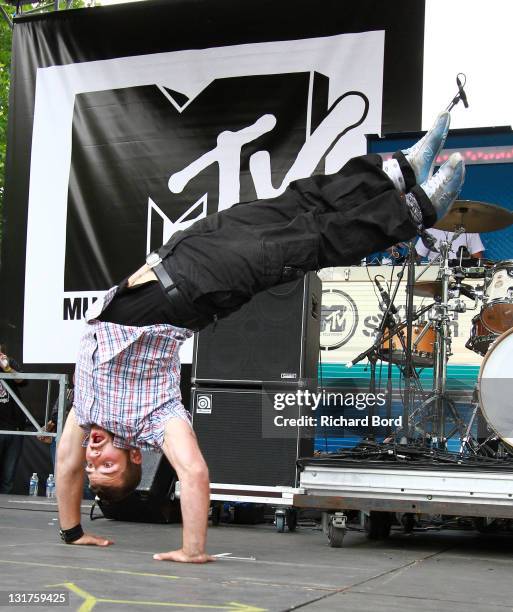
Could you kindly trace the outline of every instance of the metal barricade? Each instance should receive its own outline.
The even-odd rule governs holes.
[[[27,373],[23,372],[11,373],[6,373],[2,372],[0,375],[0,380],[6,390],[25,415],[31,424],[35,427],[36,431],[28,431],[0,430],[0,435],[15,435],[56,437],[57,443],[62,432],[66,399],[66,390],[69,377],[65,374],[41,373]],[[44,425],[48,422],[50,414],[50,394],[52,381],[58,381],[59,387],[56,432],[46,432],[43,427],[37,422],[28,409],[13,391],[7,380],[40,380],[47,381],[47,388]]]

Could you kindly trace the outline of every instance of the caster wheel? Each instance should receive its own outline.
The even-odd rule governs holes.
[[[287,523],[288,530],[291,532],[295,531],[297,527],[298,517],[298,512],[295,510],[291,509],[289,510],[288,510],[286,515]]]
[[[275,523],[276,531],[282,534],[285,530],[285,515],[283,514],[278,514],[276,515],[275,516]]]
[[[218,504],[214,504],[212,507],[211,512],[211,521],[213,526],[217,526],[220,524],[221,512],[222,506]]]
[[[415,517],[412,513],[408,513],[403,515],[401,522],[405,533],[412,533],[415,527],[416,523]]]
[[[380,538],[383,539],[387,539],[390,535],[392,523],[389,513],[385,513],[385,515],[382,522],[380,532]]]
[[[390,535],[391,525],[391,518],[389,513],[383,512],[372,512],[365,516],[364,526],[368,539],[372,540],[385,539]]]
[[[334,527],[333,525],[329,525],[328,535],[329,543],[330,547],[339,548],[343,547],[343,541],[346,533],[346,529]]]

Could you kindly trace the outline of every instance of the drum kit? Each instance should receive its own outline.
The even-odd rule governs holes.
[[[436,224],[435,228],[453,233],[432,248],[439,252],[430,265],[438,266],[437,278],[433,281],[420,280],[426,269],[415,278],[414,254],[410,256],[410,267],[414,269],[409,275],[408,285],[409,305],[405,322],[396,323],[389,313],[390,304],[386,310],[382,336],[378,338],[377,358],[398,365],[402,370],[406,380],[409,376],[418,381],[417,368],[433,367],[433,391],[418,408],[405,405],[403,429],[408,438],[415,438],[415,432],[420,432],[438,447],[445,447],[448,438],[458,433],[463,446],[477,453],[479,446],[475,439],[469,444],[471,428],[479,407],[493,433],[513,451],[513,260],[495,261],[461,256],[458,260],[450,259],[452,242],[463,233],[491,232],[503,229],[513,224],[513,212],[487,203],[460,200],[455,202],[446,216]],[[470,336],[465,346],[484,358],[479,373],[477,392],[478,401],[470,421],[465,424],[447,393],[447,363],[451,353],[451,313],[472,310],[478,311],[473,318]],[[413,295],[434,300],[431,305],[416,312],[413,308]],[[420,315],[429,311],[428,321],[420,322]],[[466,297],[474,302],[471,309],[461,297]],[[446,431],[450,421],[453,425],[452,431]],[[468,283],[468,279],[479,282]],[[412,242],[409,249],[415,249]]]

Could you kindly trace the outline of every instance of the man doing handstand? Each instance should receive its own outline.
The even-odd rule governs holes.
[[[179,349],[184,340],[213,321],[234,312],[257,293],[312,270],[355,263],[368,254],[412,238],[422,228],[431,226],[443,216],[462,188],[464,177],[463,159],[457,152],[432,176],[434,162],[449,130],[449,113],[440,114],[433,127],[416,145],[385,162],[376,154],[351,159],[337,174],[319,175],[293,182],[282,195],[274,199],[239,204],[197,222],[185,231],[175,233],[165,245],[147,258],[148,263],[94,304],[88,312],[76,366],[74,406],[69,415],[59,445],[57,457],[57,489],[61,534],[65,543],[106,546],[111,541],[82,531],[80,519],[84,459],[91,489],[105,499],[121,499],[138,486],[142,461],[140,448],[162,449],[180,479],[183,526],[182,548],[155,555],[154,559],[200,563],[212,560],[205,551],[209,497],[208,470],[191,427],[189,415],[181,403]]]

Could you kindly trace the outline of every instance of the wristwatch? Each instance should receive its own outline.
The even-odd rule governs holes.
[[[61,538],[64,543],[72,543],[76,541],[81,538],[85,534],[80,523],[72,528],[64,530],[65,529],[60,529],[59,534]]]
[[[152,268],[159,264],[162,260],[158,253],[154,251],[154,252],[150,253],[146,258],[146,264]]]

